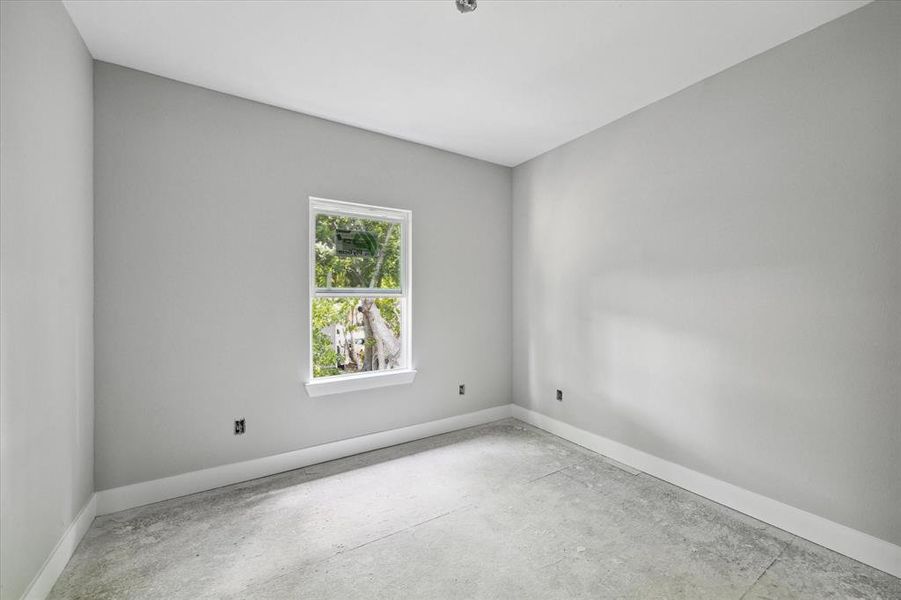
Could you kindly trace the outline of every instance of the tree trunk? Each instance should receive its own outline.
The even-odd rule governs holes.
[[[363,315],[364,335],[364,341],[365,339],[362,371],[373,371],[373,354],[370,342],[373,338],[373,331],[372,329],[369,315],[365,306],[368,300],[371,304],[371,300],[367,299],[363,299],[360,308]]]
[[[346,321],[354,326],[351,328],[346,328],[347,340],[349,351],[350,359],[354,366],[354,371],[359,371],[363,370],[360,358],[357,351],[354,334],[356,326],[357,319],[355,306],[351,306]]]
[[[375,288],[380,285],[383,265],[388,241],[397,225],[395,224],[391,224],[386,231],[385,236],[380,246],[376,264],[372,276],[369,287],[371,288]]]
[[[395,336],[381,314],[373,298],[365,298],[361,300],[360,310],[363,315],[366,343],[364,351],[363,371],[384,370],[397,366],[400,356],[400,341]],[[392,223],[387,229],[379,249],[377,260],[369,284],[369,288],[376,288],[381,284],[382,272],[388,242],[397,225]]]
[[[383,370],[392,368],[397,366],[399,362],[401,349],[400,340],[393,333],[383,317],[373,299],[367,298],[362,301],[361,307],[366,331],[367,339],[374,339],[375,347],[368,347],[364,356],[364,370]],[[374,353],[377,358],[376,362],[372,361]],[[366,363],[369,363],[369,369],[366,368]]]

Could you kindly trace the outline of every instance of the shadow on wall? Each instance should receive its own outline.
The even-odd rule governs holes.
[[[761,209],[760,203],[740,196],[718,203],[709,198],[677,198],[664,202],[632,190],[607,190],[615,200],[599,200],[598,181],[592,194],[575,182],[555,191],[553,203],[536,200],[550,196],[547,190],[533,190],[517,208],[526,234],[516,254],[529,271],[520,270],[517,292],[523,305],[516,325],[526,357],[528,389],[519,395],[529,406],[577,426],[773,498],[837,519],[835,497],[840,490],[847,508],[855,505],[856,490],[867,489],[867,507],[891,511],[890,486],[869,492],[873,474],[901,457],[896,440],[898,379],[890,363],[898,351],[890,320],[893,273],[880,216],[887,210],[881,200],[866,205],[816,199],[816,186],[790,206]],[[552,397],[554,387],[566,389],[566,402],[558,403]],[[552,157],[538,165],[542,171],[558,161]]]
[[[558,283],[542,290],[567,289],[574,291],[551,294],[535,288],[536,300],[541,303],[539,335],[528,335],[529,398],[547,396],[549,387],[567,387],[567,402],[561,405],[546,401],[564,420],[719,478],[781,498],[775,490],[802,490],[814,506],[828,504],[833,491],[821,483],[836,477],[852,481],[862,465],[885,460],[879,445],[856,442],[835,429],[835,423],[854,423],[859,410],[883,410],[895,384],[884,364],[891,342],[883,325],[885,310],[865,289],[836,287],[834,280],[817,276],[815,270],[802,265],[692,270],[677,268],[612,270],[588,277],[582,285]],[[891,414],[887,414],[882,429],[870,433],[890,440]],[[779,465],[763,459],[763,455],[779,457]]]

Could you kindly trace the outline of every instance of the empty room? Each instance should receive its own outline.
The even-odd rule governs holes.
[[[0,600],[393,599],[901,600],[901,0],[0,0]]]

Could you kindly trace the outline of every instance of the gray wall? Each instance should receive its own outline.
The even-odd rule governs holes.
[[[18,598],[93,492],[93,389],[92,126],[92,59],[60,2],[4,2],[0,3],[0,439],[0,598]]]
[[[95,64],[96,129],[96,483],[100,490],[469,412],[510,402],[511,174],[509,169],[104,63]],[[302,384],[309,359],[308,290],[308,198],[313,196],[413,209],[414,366],[420,371],[414,384],[310,399]],[[236,417],[247,418],[247,434],[234,437],[231,424]],[[459,382],[467,383],[467,395],[456,395]]]
[[[895,543],[901,543],[901,131],[901,3],[877,3],[839,19],[520,166],[514,170],[514,395],[516,402],[550,416]],[[565,390],[565,402],[554,400],[555,388]]]

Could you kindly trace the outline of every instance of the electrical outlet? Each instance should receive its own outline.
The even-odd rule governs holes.
[[[234,435],[240,435],[245,433],[246,429],[245,419],[243,418],[234,421]]]
[[[459,395],[465,395],[465,384],[460,384],[459,387]]]
[[[562,390],[558,389],[556,391],[556,399],[559,401],[563,401],[563,394]]]

